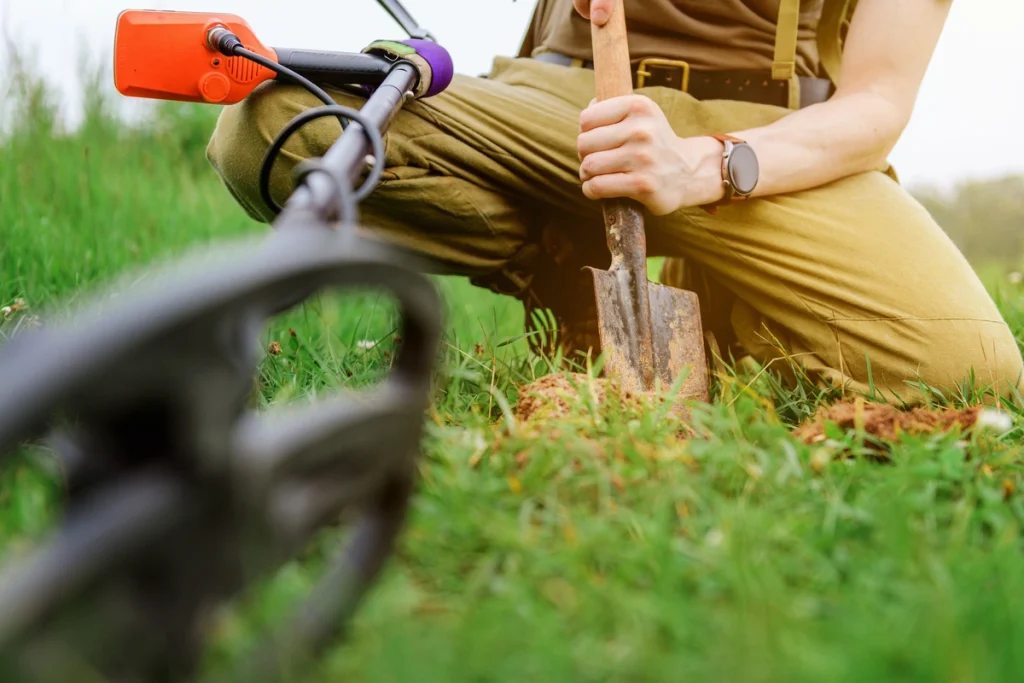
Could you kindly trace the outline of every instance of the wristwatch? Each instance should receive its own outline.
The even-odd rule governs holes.
[[[716,134],[709,136],[725,144],[722,160],[722,181],[724,189],[724,196],[718,202],[702,207],[711,214],[717,213],[717,206],[747,199],[752,193],[757,185],[759,177],[759,163],[756,154],[751,146],[746,142],[733,136],[721,134]]]

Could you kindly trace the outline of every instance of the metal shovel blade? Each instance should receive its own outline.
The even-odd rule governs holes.
[[[649,391],[653,383],[659,383],[662,390],[669,390],[682,378],[677,397],[681,400],[709,401],[708,376],[698,297],[695,293],[646,281],[640,284],[646,286],[650,309],[650,341],[653,348],[648,351],[644,333],[633,306],[632,285],[629,272],[614,268],[609,271],[590,268],[594,280],[601,348],[605,358],[605,373],[619,380],[624,390],[636,392]]]

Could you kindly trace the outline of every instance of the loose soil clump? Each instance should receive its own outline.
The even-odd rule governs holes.
[[[915,435],[941,433],[956,430],[965,433],[977,427],[981,428],[990,423],[998,428],[1000,416],[979,406],[964,408],[915,408],[906,410],[885,404],[868,403],[862,400],[840,402],[823,408],[811,419],[793,430],[794,436],[810,446],[827,440],[826,429],[830,422],[843,431],[858,429],[879,442],[896,442],[902,434]],[[588,404],[604,408],[611,399],[617,399],[611,412],[642,412],[664,403],[667,397],[650,394],[636,394],[620,391],[617,386],[605,379],[597,379],[581,374],[553,374],[541,378],[521,389],[515,412],[519,421],[532,423],[569,418],[581,414],[580,406]],[[670,416],[678,419],[681,427],[679,438],[693,438],[693,430],[687,426],[690,415],[686,405],[675,404],[669,412]]]
[[[808,444],[820,443],[826,439],[825,429],[828,423],[833,423],[843,430],[854,429],[860,425],[865,433],[883,441],[894,441],[902,434],[915,435],[951,431],[957,428],[965,432],[977,424],[982,411],[980,406],[963,409],[936,409],[916,408],[909,410],[901,410],[889,405],[847,401],[834,404],[822,410],[809,422],[794,431],[795,436]]]
[[[515,412],[519,420],[525,422],[540,419],[549,419],[568,416],[572,412],[573,404],[583,400],[579,395],[579,391],[566,376],[559,374],[545,376],[521,389]],[[572,375],[574,381],[579,387],[591,390],[594,400],[599,404],[605,402],[605,382],[580,375]],[[577,398],[575,402],[570,402],[570,398]]]
[[[551,374],[543,377],[521,389],[515,413],[521,422],[566,418],[578,412],[579,406],[587,401],[602,407],[612,398],[617,398],[622,410],[647,410],[666,401],[665,397],[648,393],[638,394],[621,390],[607,379],[593,378],[583,374]],[[684,421],[690,416],[684,405],[677,404],[670,409],[670,415]],[[589,392],[589,397],[582,392]]]

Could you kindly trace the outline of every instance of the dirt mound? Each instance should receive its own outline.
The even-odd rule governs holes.
[[[809,422],[796,429],[794,435],[809,445],[826,440],[825,425],[830,422],[845,430],[861,425],[865,433],[884,441],[895,441],[899,434],[919,434],[949,431],[955,428],[965,431],[976,425],[982,412],[981,406],[964,409],[933,409],[917,408],[910,410],[900,410],[892,406],[855,401],[837,403],[822,410]]]
[[[620,390],[617,386],[605,379],[597,379],[581,374],[551,374],[543,377],[521,389],[515,413],[522,422],[569,417],[586,400],[598,405],[605,405],[610,400],[617,400],[623,410],[648,410],[656,405],[664,403],[665,398],[654,394],[637,394]],[[672,407],[670,414],[682,420],[689,418],[689,413],[685,406],[677,404]],[[583,392],[589,392],[588,397]]]
[[[594,380],[582,375],[572,375],[573,383],[568,377],[558,374],[545,376],[521,389],[516,409],[517,418],[523,422],[539,419],[547,419],[566,416],[571,413],[573,405],[583,400],[573,382],[580,388],[589,389],[597,403],[604,403],[607,383],[600,380]]]
[[[947,432],[956,429],[962,432],[990,426],[998,430],[1009,430],[1008,416],[979,406],[962,409],[936,409],[918,408],[904,410],[888,405],[855,400],[840,402],[821,409],[812,419],[793,430],[794,436],[809,445],[826,441],[826,424],[833,423],[843,431],[860,427],[868,435],[882,442],[894,442],[903,434],[915,435]],[[567,418],[580,413],[580,408],[585,402],[605,408],[611,400],[615,402],[614,410],[642,412],[665,402],[665,397],[652,394],[635,394],[620,391],[617,386],[606,380],[577,375],[551,374],[522,388],[515,411],[519,421],[525,423]],[[691,438],[695,435],[688,425],[690,415],[686,406],[677,403],[668,414],[680,421],[680,438]]]

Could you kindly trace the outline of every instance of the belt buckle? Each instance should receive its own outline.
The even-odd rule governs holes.
[[[690,75],[690,67],[689,63],[681,60],[677,60],[658,58],[644,58],[640,63],[637,72],[637,88],[641,88],[645,86],[647,77],[648,79],[653,75],[647,70],[649,66],[659,66],[676,67],[682,70],[682,85],[681,90],[686,93],[688,90]]]

